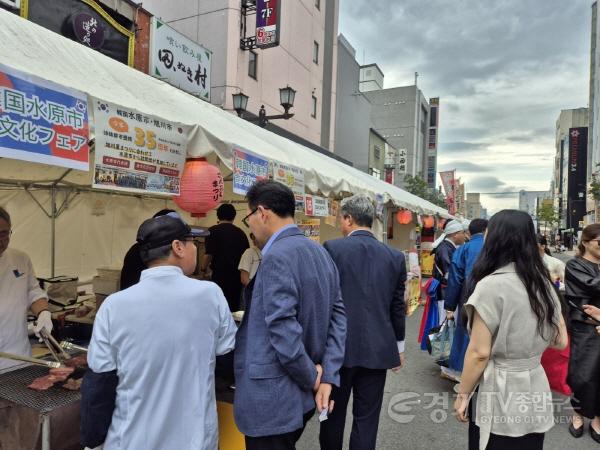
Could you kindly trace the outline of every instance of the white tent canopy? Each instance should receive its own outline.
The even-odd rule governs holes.
[[[208,156],[214,152],[231,170],[232,146],[238,145],[270,160],[277,160],[304,168],[306,186],[309,191],[327,196],[339,195],[343,193],[364,193],[375,199],[376,194],[383,194],[385,202],[423,214],[434,214],[448,218],[447,211],[427,201],[292,141],[256,126],[221,109],[171,86],[24,19],[0,9],[0,60],[5,65],[32,75],[84,92],[94,98],[122,105],[172,121],[186,124],[196,127],[188,151],[189,156]],[[56,179],[65,169],[52,170],[57,177],[45,170],[30,170],[34,164],[24,164],[20,167],[29,167],[22,173],[17,166],[5,171],[6,164],[3,160],[0,179]],[[91,177],[88,173],[73,171],[64,180],[90,185]]]

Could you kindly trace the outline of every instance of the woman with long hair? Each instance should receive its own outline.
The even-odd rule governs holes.
[[[569,369],[567,381],[573,392],[571,403],[574,409],[573,421],[569,428],[570,433],[577,438],[582,437],[584,430],[584,417],[591,419],[589,432],[596,442],[600,443],[600,338],[597,333],[594,322],[590,320],[576,308],[570,308],[570,332],[571,336]],[[585,309],[589,314],[594,315],[594,307],[600,307],[600,224],[592,224],[584,228],[578,248],[579,252],[578,256],[568,261],[566,267],[566,298],[569,303],[573,303]]]
[[[562,317],[560,303],[540,254],[532,219],[527,213],[514,210],[503,210],[493,216],[489,222],[484,246],[471,274],[468,300],[465,307],[471,338],[465,357],[463,371],[454,408],[460,421],[469,422],[469,449],[491,450],[495,449],[534,450],[543,448],[544,435],[553,425],[552,396],[546,375],[540,363],[542,353],[548,347],[563,349],[567,346],[566,326]],[[476,396],[470,399],[477,387]]]

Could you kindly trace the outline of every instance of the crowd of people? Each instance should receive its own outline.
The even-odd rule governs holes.
[[[267,180],[255,183],[246,196],[247,213],[241,222],[250,230],[251,247],[244,231],[233,224],[237,210],[227,203],[217,210],[218,224],[206,230],[192,228],[173,210],[162,210],[139,226],[137,241],[125,257],[121,290],[106,299],[97,313],[88,355],[89,368],[82,386],[81,419],[82,443],[90,448],[217,449],[219,444],[215,389],[216,358],[230,354],[235,382],[234,415],[237,427],[245,436],[246,449],[294,449],[309,419],[317,414],[321,423],[316,445],[325,450],[342,449],[348,405],[353,402],[349,449],[375,449],[388,369],[399,373],[405,365],[405,284],[407,275],[404,254],[378,241],[372,231],[375,212],[371,199],[359,194],[341,201],[340,228],[344,237],[319,244],[306,238],[295,222],[295,196],[285,185]],[[591,438],[600,443],[600,325],[600,246],[600,224],[586,226],[581,236],[578,255],[565,264],[549,255],[546,238],[536,234],[530,215],[516,210],[503,210],[488,220],[477,219],[466,224],[450,220],[436,244],[434,277],[438,282],[439,322],[455,321],[457,325],[450,354],[441,376],[457,382],[454,409],[459,422],[468,422],[469,449],[543,449],[544,435],[554,424],[551,393],[540,355],[549,348],[561,350],[570,345],[570,362],[567,380],[572,392],[573,419],[568,431],[576,438],[583,436],[586,417]],[[33,270],[27,256],[8,248],[11,232],[10,215],[0,208],[0,261],[2,324],[14,331],[8,350],[29,355],[24,315],[29,307],[39,316],[37,327],[52,328],[46,297],[31,281]],[[197,270],[198,239],[204,236],[206,252],[200,263],[200,279],[211,269],[210,282],[190,277]],[[230,312],[244,309],[243,321],[237,326]]]

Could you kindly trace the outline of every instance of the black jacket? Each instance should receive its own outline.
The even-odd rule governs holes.
[[[324,244],[325,249],[329,252],[339,271],[342,296],[346,312],[347,322],[346,348],[343,367],[361,367],[373,369],[389,369],[400,365],[397,341],[403,341],[405,337],[405,303],[404,298],[406,275],[405,257],[402,253],[380,242],[369,231],[356,231],[348,237],[329,241]]]
[[[450,241],[445,239],[445,240],[441,242],[435,250],[433,277],[441,282],[438,288],[438,301],[445,299],[445,292],[448,282],[448,276],[452,261],[453,255],[457,247]]]
[[[580,306],[587,304],[600,307],[600,269],[598,265],[580,257],[576,257],[566,262],[565,279],[565,296],[567,301],[571,301]],[[571,308],[570,315],[570,320],[583,321],[587,321],[584,315],[574,308]]]

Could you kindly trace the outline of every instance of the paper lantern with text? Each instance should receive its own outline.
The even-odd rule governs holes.
[[[224,187],[223,179],[219,169],[207,162],[205,158],[188,158],[186,162],[180,185],[180,195],[173,198],[174,202],[182,209],[190,213],[194,217],[205,217],[207,212],[219,205],[223,197]]]
[[[396,216],[396,219],[399,224],[404,225],[408,224],[412,222],[412,212],[408,210],[399,210]]]
[[[423,216],[423,220],[422,218],[424,228],[433,228],[435,224],[435,221],[433,216]]]

